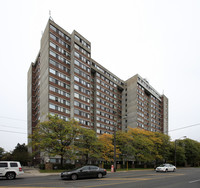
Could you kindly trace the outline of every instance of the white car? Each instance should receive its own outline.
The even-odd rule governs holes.
[[[24,173],[21,166],[20,162],[16,161],[0,161],[0,177],[5,177],[9,180],[10,180],[17,178],[15,177]]]
[[[160,165],[160,166],[156,168],[156,172],[166,172],[170,171],[175,172],[176,171],[176,167],[174,165],[170,164],[164,164]]]

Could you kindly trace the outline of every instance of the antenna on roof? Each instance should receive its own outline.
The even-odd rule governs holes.
[[[54,21],[52,17],[51,16],[51,10],[49,10],[49,19],[53,21]]]

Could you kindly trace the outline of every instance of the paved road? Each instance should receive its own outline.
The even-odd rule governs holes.
[[[27,187],[25,188],[34,187],[61,187],[66,188],[70,187],[70,188],[74,187],[85,188],[97,187],[102,188],[109,188],[113,187],[118,188],[189,188],[200,188],[200,168],[186,168],[184,169],[179,169],[175,172],[161,173],[157,173],[151,170],[133,171],[126,172],[108,173],[107,176],[101,179],[85,179],[73,181],[71,180],[61,180],[58,175],[46,175],[48,176],[40,175],[36,175],[32,177],[31,175],[27,176],[26,175],[16,179],[17,180],[12,180],[0,179],[0,188],[5,187],[3,188],[12,187]]]

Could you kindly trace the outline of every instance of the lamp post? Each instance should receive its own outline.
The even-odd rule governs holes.
[[[176,143],[179,139],[184,138],[185,140],[186,136],[183,136],[178,139],[175,139],[175,148],[174,161],[176,167]]]

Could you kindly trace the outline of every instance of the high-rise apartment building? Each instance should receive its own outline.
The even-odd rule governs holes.
[[[80,122],[82,126],[95,130],[98,135],[104,133],[113,134],[114,129],[127,131],[127,127],[140,127],[147,130],[167,133],[168,129],[168,99],[163,95],[158,94],[149,83],[138,75],[136,75],[126,81],[122,80],[91,58],[91,43],[76,31],[74,31],[70,34],[50,19],[43,34],[41,41],[41,46],[35,62],[31,64],[28,73],[28,96],[27,100],[28,106],[28,132],[30,135],[38,122],[47,120],[47,114],[57,114],[61,119],[68,120],[73,117]]]
[[[124,117],[122,123],[124,126],[122,127],[126,130],[127,126],[132,127],[139,127],[150,131],[157,132],[161,132],[167,134],[168,132],[168,100],[166,96],[165,95],[161,95],[150,85],[148,81],[137,74],[131,78],[126,81],[125,84],[123,98],[123,104],[122,117]]]

